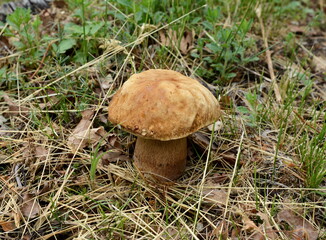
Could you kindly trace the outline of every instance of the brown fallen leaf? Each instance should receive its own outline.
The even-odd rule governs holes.
[[[82,117],[81,121],[78,124],[73,131],[73,134],[76,133],[80,132],[89,128],[91,124],[91,120],[94,114],[95,113],[93,109],[90,109],[86,110],[81,113]]]
[[[27,234],[25,234],[22,238],[22,240],[30,240],[31,238],[31,236]]]
[[[223,153],[219,155],[223,158],[224,161],[228,163],[233,165],[234,163],[235,165],[236,159],[236,155],[233,153]]]
[[[193,45],[194,37],[192,31],[185,31],[180,39],[176,30],[169,29],[168,31],[164,31],[164,30],[159,31],[160,41],[163,46],[171,47],[176,46],[178,46],[182,54],[186,54],[194,47]]]
[[[52,182],[45,182],[43,186],[38,192],[37,194],[40,195],[47,193],[51,191],[53,186]]]
[[[108,135],[108,137],[109,149],[113,148],[114,149],[122,149],[122,147],[118,138],[116,134],[112,134],[112,133]]]
[[[208,149],[210,142],[210,138],[207,136],[209,135],[202,132],[195,132],[189,136],[194,143],[204,150]],[[212,146],[212,150],[216,150],[217,148],[217,147],[216,143],[213,142]]]
[[[188,52],[194,48],[193,43],[193,41],[194,37],[192,32],[190,31],[185,31],[182,38],[181,39],[180,46],[180,50],[182,54],[187,54]]]
[[[46,160],[46,157],[49,153],[47,149],[46,150],[44,146],[39,146],[41,145],[35,147],[35,157],[39,158],[42,161]]]
[[[300,34],[301,35],[307,32],[307,28],[305,27],[300,26],[291,24],[291,25],[288,26],[290,31],[296,34]]]
[[[316,240],[318,237],[318,232],[310,222],[305,219],[301,216],[297,215],[293,210],[289,209],[283,209],[277,214],[277,218],[279,222],[285,221],[287,223],[293,228],[293,232],[285,232],[285,233],[290,239],[294,239],[295,235],[295,239]]]
[[[99,114],[99,116],[98,116],[100,121],[105,124],[109,123],[108,122],[107,114]]]
[[[28,142],[24,142],[26,143],[23,143],[21,149],[22,153],[22,157],[23,157],[25,163],[35,162],[34,161],[35,151],[35,147],[32,143]]]
[[[203,191],[203,201],[204,203],[208,203],[220,205],[226,205],[226,203],[228,199],[228,195],[224,190],[218,189],[207,189]]]
[[[13,116],[19,115],[20,113],[24,115],[28,114],[29,110],[27,107],[16,104],[7,94],[3,94],[3,97],[5,101],[8,105],[9,107],[9,111],[7,111],[8,115]]]
[[[106,136],[107,132],[105,131],[103,126],[102,126],[98,128],[96,128],[83,130],[79,132],[73,134],[69,136],[67,144],[68,146],[72,151],[74,153],[78,151],[78,149],[82,149],[86,147],[87,146],[92,146],[97,144]],[[102,144],[103,145],[107,142],[103,141]]]
[[[208,176],[207,179],[207,184],[216,184],[214,185],[218,184],[218,185],[223,183],[227,180],[229,179],[229,175],[228,175],[225,173],[216,173],[211,176]]]
[[[23,196],[23,203],[21,209],[22,214],[26,217],[33,218],[37,217],[39,215],[41,208],[37,200],[34,196],[33,194],[25,193]]]
[[[0,225],[2,228],[4,232],[8,232],[14,230],[15,228],[15,226],[14,221],[0,221]]]
[[[93,128],[91,129],[92,122],[91,120],[94,114],[94,110],[93,109],[89,109],[82,112],[82,118],[81,120],[75,128],[72,133],[68,138],[67,143],[68,146],[72,151],[74,153],[80,149],[82,149],[86,147],[86,146],[93,145],[97,144],[107,133],[106,132],[102,126],[98,128]],[[103,143],[104,145],[104,140]]]
[[[217,226],[213,229],[210,235],[213,236],[217,237],[219,239],[228,239],[228,226],[226,221],[224,220],[223,220],[219,222]]]
[[[261,233],[261,230],[259,228],[247,215],[243,214],[242,213],[242,217],[243,225],[242,230],[247,231],[255,231]]]
[[[105,153],[101,158],[102,165],[105,166],[109,164],[110,163],[120,161],[128,161],[132,159],[128,156],[117,150],[112,150],[110,151]]]
[[[273,229],[272,225],[270,223],[268,215],[264,213],[258,212],[257,215],[263,220],[263,224],[260,225],[259,228],[261,230],[260,232],[256,232],[252,237],[253,240],[265,240],[266,238],[266,237],[271,240],[277,239],[278,237],[274,230]],[[265,234],[262,234],[263,233]]]
[[[169,47],[174,46],[177,41],[177,33],[171,29],[170,28],[167,32],[163,30],[161,30],[157,33],[159,33],[160,41],[163,46],[167,46]]]
[[[320,72],[325,74],[326,72],[326,58],[324,57],[322,57],[314,56],[312,60],[312,62],[314,66],[316,71],[319,72]]]

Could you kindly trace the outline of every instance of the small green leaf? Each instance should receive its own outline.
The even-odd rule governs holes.
[[[237,111],[243,114],[249,114],[250,113],[249,109],[244,106],[238,106],[237,109]]]
[[[193,53],[192,51],[191,56],[195,58],[200,58],[200,55],[198,53],[194,52]]]
[[[214,28],[213,24],[207,21],[203,21],[205,22],[202,22],[203,26],[209,30],[213,31],[214,29]]]
[[[104,23],[105,22],[97,22],[99,23],[94,23],[91,25],[90,34],[91,35],[93,36],[96,33],[103,27]]]
[[[7,67],[2,67],[0,70],[0,78],[4,78],[7,70]]]
[[[30,9],[18,8],[13,12],[13,13],[8,16],[7,15],[7,20],[8,24],[16,30],[20,30],[23,24],[27,24],[30,21],[31,17]]]
[[[227,73],[226,76],[227,79],[233,78],[238,74],[234,73]]]
[[[203,18],[201,17],[195,17],[191,22],[191,24],[196,24]]]
[[[214,53],[216,53],[220,51],[220,47],[215,43],[210,43],[205,46],[212,51]]]
[[[32,22],[32,25],[35,30],[38,30],[40,26],[42,23],[42,22],[39,16],[38,15],[34,18],[36,19]]]
[[[76,45],[76,40],[74,39],[64,39],[66,40],[62,40],[58,46],[57,51],[59,53],[64,53],[68,50],[72,48],[72,47]]]

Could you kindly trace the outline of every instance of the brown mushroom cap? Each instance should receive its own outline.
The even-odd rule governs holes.
[[[218,102],[211,92],[197,81],[172,70],[165,70],[157,69],[155,70],[148,70],[131,76],[116,93],[109,105],[109,119],[112,123],[121,125],[126,131],[144,138],[164,141],[182,138],[187,136],[203,127],[208,125],[218,119],[220,115],[220,108]]]

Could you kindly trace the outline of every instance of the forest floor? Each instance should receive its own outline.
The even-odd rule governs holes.
[[[109,1],[67,0],[55,0],[50,7],[33,16],[27,9],[17,9],[0,27],[0,239],[262,239],[326,239],[326,32],[326,4],[322,1],[269,0],[219,1],[117,0]],[[114,94],[133,73],[156,68],[171,69],[198,80],[208,87],[220,102],[222,113],[221,119],[189,137],[188,157],[185,175],[173,182],[160,183],[146,179],[134,168],[132,158],[136,137],[108,122],[108,105]]]

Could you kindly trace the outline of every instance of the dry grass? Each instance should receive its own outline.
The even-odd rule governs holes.
[[[53,64],[28,70],[21,59],[25,56],[23,52],[8,54],[0,59],[0,66],[7,66],[15,80],[9,85],[2,84],[2,101],[0,105],[0,183],[0,239],[318,239],[325,237],[325,179],[316,187],[308,187],[309,179],[314,177],[307,169],[303,151],[323,147],[323,138],[317,143],[312,140],[325,131],[325,103],[319,100],[325,99],[325,85],[321,71],[293,64],[281,53],[273,55],[274,61],[266,65],[264,57],[258,62],[248,66],[240,66],[234,81],[218,87],[214,82],[207,87],[219,90],[224,115],[216,129],[207,128],[189,137],[189,157],[185,174],[175,182],[159,183],[147,180],[134,168],[132,160],[134,137],[107,122],[107,106],[114,93],[129,76],[140,68],[163,68],[174,69],[203,81],[195,72],[203,63],[181,53],[177,44],[166,48],[163,57],[158,50],[162,45],[158,32],[171,27],[205,6],[196,8],[160,27],[143,25],[136,26],[137,37],[133,42],[123,43],[113,40],[107,41],[103,53],[85,64],[64,66]],[[293,73],[303,73],[315,79],[312,85],[307,86]],[[81,122],[85,131],[81,138],[76,138],[74,132]],[[275,80],[280,85],[280,100],[274,98]],[[84,142],[90,129],[93,133],[97,140]],[[274,65],[275,76],[271,77],[266,72]],[[266,44],[268,39],[263,39],[258,33],[254,38]],[[239,111],[238,106],[246,107],[250,112]],[[320,168],[325,167],[325,160],[321,159]],[[118,33],[126,30],[123,24]],[[87,93],[80,90],[87,87]]]

